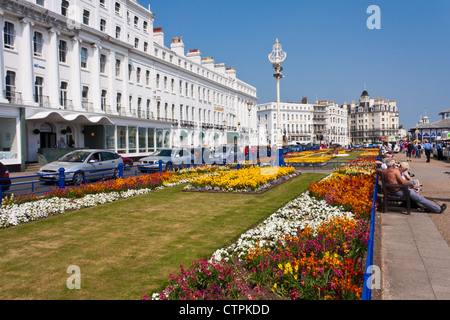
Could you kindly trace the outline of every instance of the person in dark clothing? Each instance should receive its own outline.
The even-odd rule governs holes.
[[[427,160],[426,162],[430,162],[430,158],[432,150],[432,146],[431,145],[428,141],[429,140],[425,140],[424,147],[425,152]]]
[[[11,184],[11,180],[9,178],[9,172],[7,168],[4,164],[0,162],[0,178],[1,192],[5,192],[5,191],[9,190]]]
[[[406,149],[407,151],[407,161],[412,161],[411,159],[412,151],[414,148],[414,146],[412,142],[409,142]]]
[[[442,147],[441,143],[439,141],[436,146],[437,150],[437,159],[440,160],[444,160],[443,156]]]

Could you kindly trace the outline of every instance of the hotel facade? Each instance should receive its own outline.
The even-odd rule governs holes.
[[[308,103],[307,98],[303,98],[301,103],[292,103],[280,102],[280,124],[283,144],[306,144],[310,143],[319,144],[339,144],[343,146],[348,145],[347,114],[347,109],[343,108],[336,103],[326,100],[317,101],[314,104]],[[277,102],[271,102],[257,105],[258,119],[259,144],[269,144],[274,145],[277,140]]]
[[[216,63],[212,57],[203,57],[199,49],[186,50],[182,37],[172,38],[170,48],[165,46],[163,28],[154,26],[155,14],[134,0],[0,0],[0,22],[3,32],[0,42],[0,161],[9,166],[18,166],[23,170],[26,162],[39,162],[43,152],[66,153],[71,149],[88,148],[101,148],[113,150],[122,155],[136,158],[145,156],[159,148],[189,146],[210,146],[231,143],[257,130],[256,108],[247,108],[257,103],[256,88],[238,79],[234,68],[227,68],[224,63]]]
[[[396,101],[386,100],[382,98],[371,99],[366,89],[361,94],[358,104],[353,101],[350,104],[344,103],[342,107],[348,110],[348,127],[350,130],[350,140],[352,144],[375,143],[386,141],[394,141],[399,139],[399,111],[397,107]]]

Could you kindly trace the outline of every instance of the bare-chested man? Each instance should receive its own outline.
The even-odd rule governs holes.
[[[413,188],[413,183],[402,178],[401,173],[395,165],[395,159],[390,159],[386,161],[387,169],[382,172],[386,184],[392,184],[405,185],[409,186],[408,191],[410,194],[411,200],[415,202],[417,206],[425,211],[435,213],[440,213],[444,212],[446,208],[446,203],[440,206],[426,199],[415,191]],[[398,187],[396,188],[388,188],[388,192],[393,195],[404,196],[406,191]]]

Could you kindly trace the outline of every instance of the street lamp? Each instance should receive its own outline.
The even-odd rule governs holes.
[[[285,166],[286,164],[283,158],[282,141],[280,121],[280,89],[279,80],[284,77],[281,73],[282,69],[281,64],[286,58],[287,54],[282,49],[282,45],[280,44],[278,39],[276,39],[276,43],[273,47],[273,51],[268,55],[269,60],[272,64],[272,65],[275,70],[274,76],[277,80],[277,140],[278,158],[278,162],[279,166]]]
[[[249,102],[248,100],[247,105],[249,113],[248,118],[248,142],[250,146],[250,136],[251,128],[250,130],[251,120],[251,112],[253,104],[250,100]]]

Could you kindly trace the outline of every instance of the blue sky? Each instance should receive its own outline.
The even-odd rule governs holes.
[[[438,113],[450,107],[447,97],[450,87],[450,0],[280,0],[276,1],[260,0],[137,0],[140,4],[146,7],[150,4],[152,12],[156,15],[154,27],[163,27],[166,46],[170,46],[172,37],[183,37],[186,51],[190,49],[199,49],[204,57],[213,57],[217,63],[223,63],[236,69],[238,78],[258,88],[258,104],[276,100],[276,90],[272,67],[267,58],[277,37],[287,53],[281,84],[281,101],[298,102],[305,96],[312,102],[316,99],[333,101],[341,104],[345,101],[358,100],[364,88],[364,82],[371,97],[395,100],[400,111],[400,122],[407,129],[414,126],[425,111],[432,122],[440,120]],[[381,12],[381,30],[368,30],[366,23],[372,14],[365,13],[370,5],[377,5]]]

